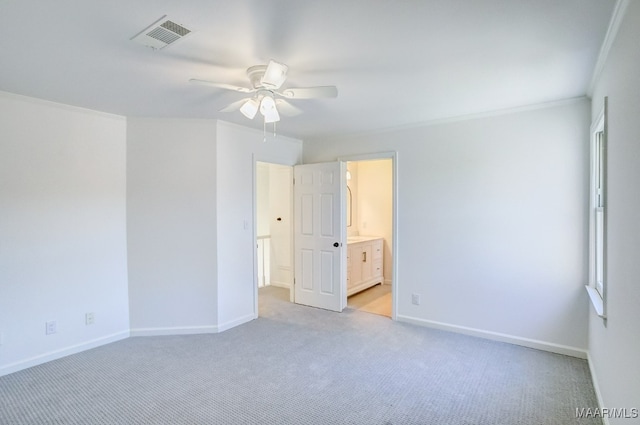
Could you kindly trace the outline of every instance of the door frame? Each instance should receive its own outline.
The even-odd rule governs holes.
[[[372,160],[391,159],[392,163],[392,255],[392,271],[391,275],[392,291],[392,320],[397,320],[398,288],[399,284],[398,275],[398,257],[399,253],[398,248],[398,184],[398,155],[397,151],[385,151],[387,152],[367,153],[341,156],[336,159],[339,161],[352,162]]]

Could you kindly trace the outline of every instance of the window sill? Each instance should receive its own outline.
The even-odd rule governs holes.
[[[596,289],[590,286],[586,285],[585,287],[587,291],[592,304],[598,316],[604,319],[606,316],[604,312],[604,305],[603,300],[599,293],[598,293]]]

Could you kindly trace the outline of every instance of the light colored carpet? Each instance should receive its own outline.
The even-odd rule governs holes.
[[[279,288],[260,290],[260,318],[220,334],[131,338],[54,361],[0,378],[0,424],[386,424],[490,425],[601,424],[598,419],[575,419],[575,408],[597,407],[586,361],[511,345],[395,322],[383,317],[348,309],[341,314],[290,304]]]

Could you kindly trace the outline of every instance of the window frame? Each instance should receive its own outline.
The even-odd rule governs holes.
[[[589,296],[598,316],[606,319],[607,269],[607,179],[608,100],[605,96],[603,109],[591,126],[590,137],[589,223],[589,281],[586,287]]]

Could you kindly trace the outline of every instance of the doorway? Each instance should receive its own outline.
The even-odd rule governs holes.
[[[285,165],[256,161],[255,176],[255,208],[257,291],[257,311],[259,316],[260,309],[266,307],[260,303],[260,294],[269,294],[273,297],[292,301],[293,275],[293,216],[292,193],[293,167]]]
[[[254,265],[256,282],[255,289],[255,315],[259,317],[259,292],[266,288],[284,291],[290,302],[294,302],[294,279],[297,259],[294,255],[293,206],[293,177],[294,167],[257,161],[253,160],[256,165],[254,177],[255,186],[254,233],[255,238]],[[334,198],[334,205],[343,205],[343,212],[347,213],[347,201],[344,200],[348,193],[346,179],[346,162],[360,162],[367,163],[371,161],[386,159],[383,163],[391,170],[387,178],[386,187],[391,187],[392,198],[390,211],[391,219],[391,232],[378,232],[376,220],[363,219],[364,206],[354,207],[351,213],[351,231],[347,230],[346,218],[341,219],[340,229],[342,245],[333,240],[332,246],[347,246],[347,233],[352,237],[370,236],[374,233],[381,235],[382,243],[379,250],[383,257],[381,261],[384,279],[380,281],[380,287],[387,291],[391,288],[391,318],[395,321],[397,298],[397,254],[397,237],[397,160],[395,151],[387,153],[367,154],[337,159],[343,164],[343,170],[330,179],[320,178],[320,181],[335,181],[338,174],[341,181],[340,197]],[[335,283],[342,279],[342,308],[347,306],[347,249],[341,248],[344,258],[335,264],[344,264],[341,277],[333,277]],[[277,248],[274,244],[274,224],[279,229],[285,229],[289,232],[285,239],[289,242],[285,248]],[[278,178],[273,178],[273,169],[282,171],[281,187],[286,188],[281,201],[274,201],[273,193],[278,193]],[[289,213],[272,212],[271,206],[277,203]],[[274,255],[280,249],[287,253],[279,264]],[[285,271],[285,279],[274,278],[274,271]],[[368,259],[374,260],[373,250],[362,253]],[[268,252],[259,253],[260,243]],[[366,170],[358,174],[367,175]],[[327,259],[326,251],[322,258]],[[285,299],[282,292],[280,298]],[[356,220],[360,220],[356,227]],[[259,259],[262,265],[257,264]]]
[[[394,187],[394,153],[361,158],[355,157],[347,159],[347,241],[348,251],[347,292],[348,296],[347,305],[351,308],[358,310],[394,318],[394,278],[395,274],[394,241],[395,222],[394,217],[395,194]]]

